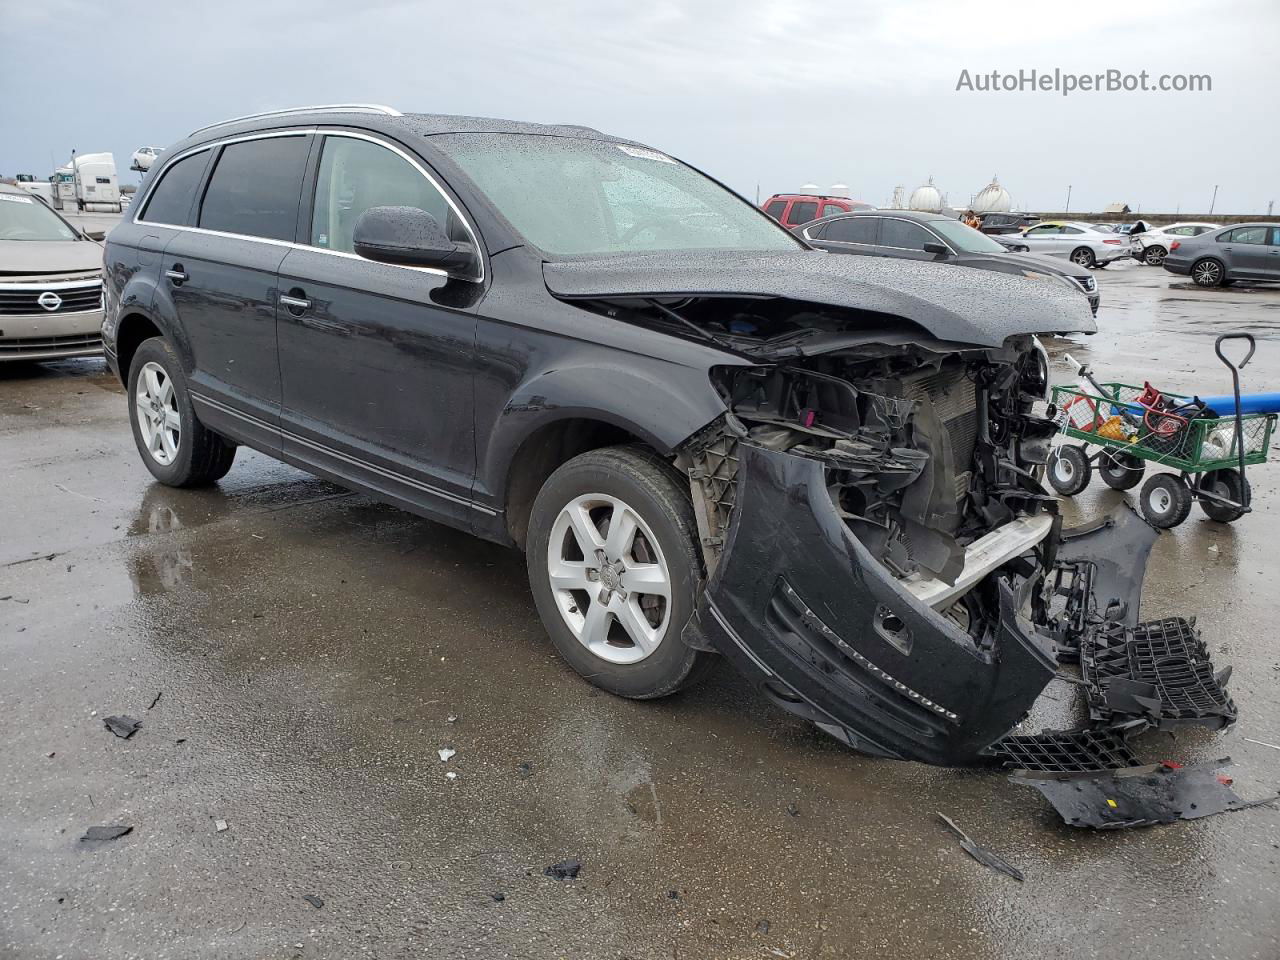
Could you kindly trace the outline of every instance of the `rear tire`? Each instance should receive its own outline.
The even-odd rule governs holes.
[[[1051,486],[1060,496],[1073,496],[1086,488],[1091,478],[1092,467],[1083,448],[1072,445],[1060,445],[1051,451],[1047,467],[1048,477]]]
[[[1193,282],[1199,287],[1212,288],[1224,285],[1225,277],[1225,269],[1221,262],[1212,258],[1205,258],[1193,263],[1190,272]]]
[[[1154,245],[1149,247],[1144,248],[1143,259],[1146,264],[1152,266],[1158,266],[1162,265],[1168,251],[1163,247],[1158,245]]]
[[[1145,469],[1145,462],[1132,454],[1118,453],[1103,451],[1098,460],[1097,467],[1100,476],[1107,485],[1113,489],[1122,491],[1130,489],[1142,481]]]
[[[195,416],[181,363],[171,345],[164,338],[154,337],[143,342],[133,356],[128,377],[129,415],[135,442],[144,463],[158,481],[172,487],[192,487],[210,484],[225,476],[234,461],[237,448],[206,428]]]
[[[1249,482],[1235,469],[1226,468],[1208,472],[1201,480],[1201,486],[1218,495],[1242,504],[1248,500]],[[1201,509],[1211,519],[1221,523],[1231,523],[1245,515],[1245,509],[1235,508],[1205,500],[1199,500]]]
[[[1087,247],[1079,247],[1071,253],[1070,260],[1079,266],[1089,268],[1096,266],[1096,258],[1092,250]]]
[[[641,446],[621,446],[590,451],[565,463],[549,477],[535,499],[530,519],[526,556],[531,588],[542,621],[560,655],[586,680],[612,693],[636,700],[670,695],[700,679],[715,662],[714,654],[693,649],[680,636],[693,615],[703,574],[696,523],[688,489],[668,463]]]
[[[1141,492],[1141,509],[1144,516],[1153,526],[1163,529],[1171,528],[1183,523],[1189,514],[1193,498],[1192,494],[1186,482],[1181,476],[1167,473],[1153,474],[1144,485]]]

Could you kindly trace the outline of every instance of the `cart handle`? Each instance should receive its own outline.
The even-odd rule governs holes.
[[[1240,332],[1220,335],[1215,342],[1215,352],[1221,361],[1232,370],[1243,369],[1252,357],[1256,348],[1256,342],[1252,334]],[[1231,339],[1243,339],[1248,341],[1249,347],[1247,354],[1237,367],[1223,354],[1222,343]]]

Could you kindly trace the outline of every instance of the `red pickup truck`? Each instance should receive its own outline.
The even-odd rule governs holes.
[[[763,210],[788,228],[794,227],[822,217],[844,212],[875,209],[873,205],[843,197],[819,195],[791,194],[775,194],[762,205]]]

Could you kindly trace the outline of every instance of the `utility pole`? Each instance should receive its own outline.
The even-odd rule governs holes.
[[[1064,212],[1069,212],[1071,195],[1072,189],[1072,185],[1068,185],[1068,190],[1066,202],[1066,206]]]
[[[1267,215],[1268,217],[1272,216],[1275,201],[1272,200],[1268,202]]]
[[[1219,189],[1219,185],[1215,185],[1214,188],[1210,206],[1209,210],[1209,214],[1213,214],[1216,201],[1216,197]]]

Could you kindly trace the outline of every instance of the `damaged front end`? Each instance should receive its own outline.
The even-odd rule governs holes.
[[[713,373],[730,412],[686,442],[677,461],[691,476],[710,578],[686,641],[711,645],[736,663],[774,703],[807,719],[866,754],[945,765],[995,762],[1003,757],[996,745],[1024,718],[1065,657],[1076,656],[1103,622],[1117,629],[1136,626],[1143,568],[1157,532],[1127,510],[1081,531],[1062,531],[1057,500],[1044,493],[1040,480],[1056,427],[1046,411],[1047,360],[1034,338],[1020,335],[995,348],[973,348],[921,338],[890,338]]]

